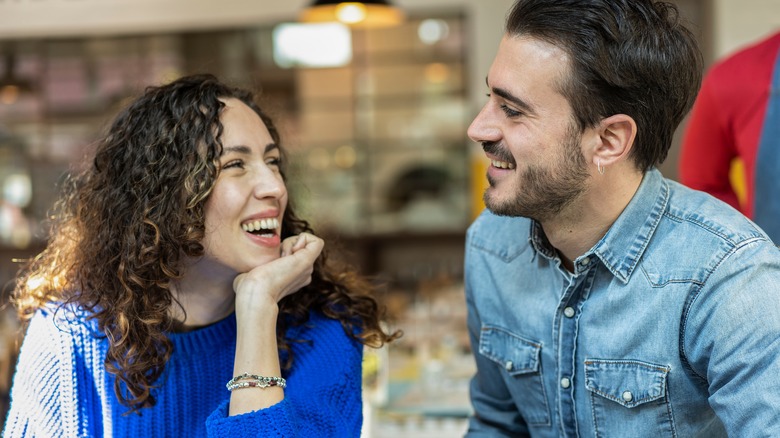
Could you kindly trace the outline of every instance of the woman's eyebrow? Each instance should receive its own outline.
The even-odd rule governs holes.
[[[246,155],[251,154],[251,148],[247,146],[243,145],[236,145],[232,146],[224,147],[222,151],[222,155],[224,155],[228,153],[235,153],[244,154]]]
[[[231,146],[227,146],[223,148],[222,156],[229,153],[236,153],[240,154],[249,155],[252,153],[252,148],[248,146],[242,145],[235,145]],[[276,143],[270,143],[265,146],[264,153],[265,154],[275,149],[280,149]]]

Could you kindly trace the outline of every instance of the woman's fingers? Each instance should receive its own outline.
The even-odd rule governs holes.
[[[316,250],[318,255],[324,245],[324,241],[318,237],[305,232],[298,235],[286,238],[282,243],[281,256],[284,257],[295,253],[300,250],[305,248],[311,244],[313,244],[312,250]]]
[[[266,293],[271,295],[277,302],[284,297],[297,291],[301,288],[311,283],[311,278],[314,268],[314,263],[324,247],[324,241],[318,237],[308,233],[301,233],[300,235],[288,237],[282,243],[282,257],[258,267],[247,273],[239,274],[234,280],[233,285],[235,293]],[[245,291],[241,290],[242,286],[249,288]]]
[[[281,246],[281,257],[286,257],[292,253],[292,249],[298,239],[298,236],[292,236],[283,240]]]
[[[324,246],[324,240],[318,237],[308,233],[301,233],[298,239],[294,244],[292,248],[292,254],[298,253],[300,251],[304,251],[312,263],[313,263],[320,254]]]
[[[307,246],[307,242],[312,240],[313,239],[308,239],[307,236],[313,237],[315,237],[307,233],[301,233],[298,237],[293,246],[292,251],[294,253],[298,250],[302,249]]]
[[[302,233],[291,240],[292,246],[291,246],[287,257],[295,261],[296,268],[300,269],[297,276],[291,286],[280,298],[295,292],[301,288],[311,283],[311,278],[314,268],[314,263],[324,247],[324,241],[318,237],[308,233]]]

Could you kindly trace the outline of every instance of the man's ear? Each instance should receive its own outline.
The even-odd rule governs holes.
[[[633,146],[637,131],[636,123],[633,118],[625,114],[617,114],[606,118],[601,121],[596,128],[597,139],[592,150],[592,159],[593,164],[601,168],[615,164],[627,158]]]

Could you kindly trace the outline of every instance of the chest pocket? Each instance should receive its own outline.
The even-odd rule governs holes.
[[[601,437],[617,436],[611,434],[620,432],[621,437],[626,430],[647,430],[649,426],[659,431],[658,436],[675,436],[667,393],[667,376],[671,369],[669,366],[660,365],[634,360],[615,360],[585,359],[585,372],[586,388],[591,394],[592,410],[596,436]]]
[[[505,329],[486,325],[481,329],[478,353],[496,363],[517,408],[529,425],[550,425],[549,409],[542,379],[541,366],[541,344],[514,334]]]

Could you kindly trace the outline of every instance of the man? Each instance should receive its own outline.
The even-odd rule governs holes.
[[[492,164],[487,172],[490,185],[484,196],[488,208],[468,230],[465,264],[468,322],[477,368],[470,389],[474,409],[467,437],[589,437],[624,436],[671,437],[780,436],[780,252],[755,225],[720,201],[667,180],[654,168],[667,154],[675,129],[692,104],[701,80],[701,57],[692,34],[681,24],[674,5],[646,0],[518,0],[507,18],[506,32],[487,77],[489,100],[467,131],[471,139],[481,143]]]
[[[753,219],[776,243],[780,243],[780,181],[780,171],[780,32],[776,32],[762,41],[740,50],[715,64],[706,76],[692,111],[683,141],[680,165],[680,181],[692,188],[705,191],[728,203]],[[744,189],[745,198],[741,204],[729,175],[733,159],[740,159],[744,167],[744,180],[734,181]]]

